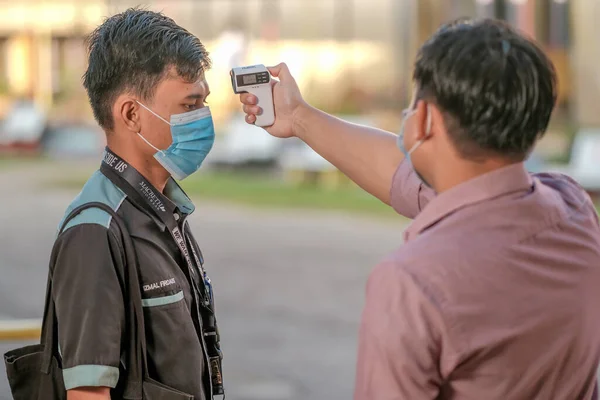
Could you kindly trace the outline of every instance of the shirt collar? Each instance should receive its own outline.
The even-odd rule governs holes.
[[[405,232],[405,241],[409,241],[415,238],[425,230],[459,209],[511,193],[530,190],[533,184],[533,179],[525,168],[523,163],[516,163],[482,175],[460,184],[434,197],[417,216]]]
[[[172,214],[177,214],[190,215],[195,209],[195,207],[189,198],[180,186],[175,181],[173,178],[169,178],[165,186],[163,193],[157,191],[157,195],[163,203],[167,211]],[[142,206],[151,212],[147,213],[157,225],[161,231],[166,229],[166,225],[156,214],[148,203],[144,202]]]
[[[169,213],[174,214],[190,215],[195,209],[195,207],[189,198],[180,186],[176,182],[173,178],[169,178],[165,186],[163,193],[158,192],[159,197],[165,206],[166,209]],[[157,216],[155,212],[149,212],[150,216],[161,230],[167,229],[165,223]],[[144,206],[151,210],[151,208],[146,202]]]
[[[179,210],[183,213],[188,215],[194,212],[195,206],[187,195],[183,190],[172,177],[167,182],[165,187],[164,192],[165,197],[175,204]]]
[[[156,195],[168,213],[173,214],[177,213],[179,214],[188,215],[194,212],[195,206],[187,195],[171,176],[165,186],[163,193],[153,188]],[[119,176],[109,169],[109,178],[114,177],[110,179],[127,193],[134,196],[135,199],[139,199],[134,203],[141,203],[137,206],[142,208],[148,214],[161,230],[165,230],[166,226],[153,209],[151,205],[133,188],[129,184],[126,180]],[[128,166],[139,173],[132,165]]]

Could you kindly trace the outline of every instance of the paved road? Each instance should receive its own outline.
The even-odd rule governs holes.
[[[218,312],[225,356],[224,366],[229,399],[238,400],[297,400],[314,399],[345,400],[351,398],[354,374],[357,324],[362,306],[367,274],[380,257],[392,250],[401,242],[404,221],[399,218],[383,222],[360,218],[312,212],[269,212],[204,203],[197,198],[197,211],[191,220],[196,235],[204,250],[216,291]],[[0,318],[35,318],[41,316],[48,258],[55,228],[66,206],[76,194],[45,187],[59,174],[69,169],[91,168],[70,165],[66,169],[30,167],[16,171],[0,171],[0,187],[3,191],[0,203]],[[10,400],[3,365],[0,365],[0,400]],[[22,344],[0,343],[0,354]]]
[[[225,357],[224,366],[229,399],[238,400],[287,400],[322,399],[339,400],[351,398],[356,350],[356,335],[367,274],[380,257],[393,249],[402,241],[403,220],[380,221],[314,212],[270,212],[207,204],[197,199],[197,210],[191,222],[208,262],[207,266],[214,282]],[[3,191],[0,204],[0,318],[33,318],[41,316],[48,258],[55,228],[65,208],[75,194],[46,187],[44,183],[61,172],[55,168],[30,167],[0,171],[0,186]],[[4,370],[0,370],[0,400],[9,399]],[[1,353],[18,344],[0,344]]]

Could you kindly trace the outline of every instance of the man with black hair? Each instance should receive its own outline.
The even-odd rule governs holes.
[[[285,63],[269,69],[280,80],[273,84],[276,122],[265,130],[278,138],[299,137],[367,191],[414,221],[404,233],[404,244],[371,272],[361,324],[355,400],[410,399],[588,399],[596,397],[596,372],[600,357],[600,225],[590,198],[577,183],[562,174],[530,174],[523,165],[538,139],[545,133],[556,99],[556,79],[553,65],[538,46],[501,21],[487,20],[460,20],[444,26],[421,47],[414,68],[415,93],[410,107],[404,111],[400,135],[346,123],[307,105]],[[241,95],[247,123],[254,123],[261,106],[254,95]]]
[[[92,175],[66,212],[89,202],[101,202],[113,208],[125,223],[132,237],[138,261],[147,344],[148,368],[150,378],[199,400],[212,398],[214,394],[222,394],[220,363],[221,359],[210,280],[204,271],[202,254],[186,220],[195,207],[173,178],[181,180],[198,170],[214,142],[214,129],[210,111],[205,105],[210,92],[203,73],[211,66],[207,50],[196,37],[162,14],[140,9],[131,9],[106,19],[89,37],[89,64],[83,80],[96,119],[106,133],[107,145],[100,169]],[[51,270],[53,287],[52,296],[56,307],[59,346],[65,386],[69,400],[120,399],[127,381],[127,372],[122,361],[127,349],[126,315],[123,295],[124,255],[118,227],[109,214],[99,209],[87,209],[68,223],[64,232],[57,238],[58,256]]]

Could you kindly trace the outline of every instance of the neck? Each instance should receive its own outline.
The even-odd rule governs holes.
[[[436,179],[435,189],[437,193],[441,193],[450,189],[469,180],[515,163],[516,162],[500,159],[490,159],[480,163],[465,161],[458,163],[452,168],[445,168],[441,173],[440,179]]]
[[[112,143],[109,141],[108,146],[110,149],[134,168],[160,192],[163,193],[167,182],[171,175],[152,157],[137,151],[132,151],[132,147],[128,146],[123,146],[118,143]]]

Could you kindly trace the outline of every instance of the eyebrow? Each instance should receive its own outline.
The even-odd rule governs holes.
[[[209,92],[205,95],[198,93],[189,94],[189,95],[184,98],[186,99],[198,99],[207,98],[211,93]]]

